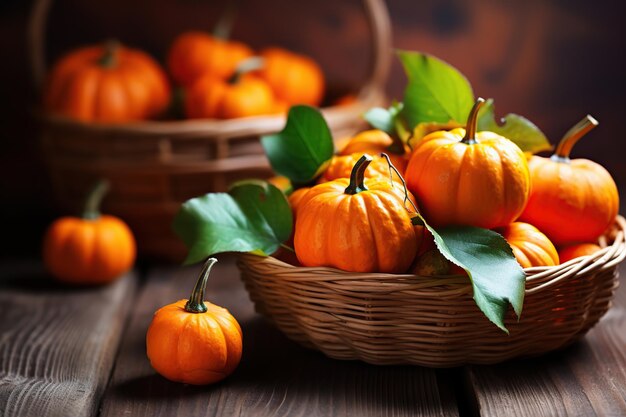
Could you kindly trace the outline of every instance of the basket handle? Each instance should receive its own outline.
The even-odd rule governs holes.
[[[362,0],[371,32],[373,53],[372,62],[372,68],[367,80],[360,93],[361,95],[378,94],[383,94],[391,63],[391,27],[388,12],[383,0]],[[46,23],[52,0],[35,0],[29,19],[28,25],[27,44],[29,48],[29,57],[33,81],[37,91],[41,91],[46,74],[45,51],[45,39]]]

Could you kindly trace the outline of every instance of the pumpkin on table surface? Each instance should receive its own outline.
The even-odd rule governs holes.
[[[378,129],[373,129],[361,132],[348,140],[346,144],[341,149],[339,155],[350,155],[356,153],[361,153],[375,154],[386,153],[395,167],[403,174],[408,163],[406,147],[402,144],[395,141],[390,135],[383,131]]]
[[[169,70],[175,82],[183,86],[190,86],[200,78],[208,74],[218,79],[225,80],[233,74],[240,63],[253,55],[253,51],[243,43],[235,41],[222,39],[200,31],[190,31],[179,35],[174,41],[170,49],[167,60]]]
[[[305,266],[328,266],[354,272],[377,272],[404,273],[412,263],[423,234],[422,226],[413,226],[411,213],[407,209],[404,202],[405,196],[397,187],[393,187],[386,181],[365,179],[365,172],[372,159],[369,155],[363,155],[355,165],[349,179],[343,178],[314,186],[304,195],[298,206],[295,234],[295,251],[300,263]]]
[[[74,51],[59,60],[54,66],[48,78],[44,94],[44,107],[49,113],[63,116],[86,122],[125,122],[155,118],[165,111],[170,102],[170,88],[165,74],[156,62],[144,52],[126,47],[112,41],[103,45],[86,47]]]
[[[564,263],[579,257],[592,255],[602,249],[599,245],[592,243],[583,243],[579,244],[575,244],[564,247],[559,250],[559,254],[560,262]]]
[[[205,263],[189,300],[181,300],[163,307],[155,313],[146,335],[147,355],[153,368],[160,374],[169,380],[197,385],[210,384],[223,379],[233,372],[239,364],[242,353],[242,331],[236,319],[224,308],[204,301],[205,288],[212,266],[218,261],[214,258],[209,258]]]
[[[559,256],[555,247],[548,237],[533,225],[522,222],[515,222],[505,227],[496,229],[496,231],[502,235],[511,247],[514,255],[520,265],[524,268],[543,266],[554,266],[559,264]]]
[[[533,186],[527,205],[520,219],[538,226],[557,246],[596,241],[614,223],[619,207],[619,199],[617,187],[612,177],[604,167],[588,159],[570,159],[570,152],[577,141],[599,123],[589,115],[568,131],[558,145],[554,155],[549,158],[535,156],[528,162]]]
[[[98,184],[90,194],[87,200],[82,218],[72,217],[64,217],[57,220],[49,227],[44,238],[43,253],[44,263],[49,272],[57,279],[62,282],[80,285],[95,285],[108,283],[115,280],[121,276],[133,266],[136,254],[136,245],[132,232],[124,222],[115,216],[99,214],[99,205],[108,188],[108,183],[103,181]]]
[[[479,98],[469,115],[466,129],[458,128],[451,131],[439,131],[431,133],[422,139],[412,153],[405,175],[408,188],[415,196],[426,218],[433,226],[464,225],[491,228],[508,225],[519,217],[525,206],[530,190],[530,179],[526,158],[520,148],[508,139],[489,131],[476,132],[477,113],[484,100]]]
[[[308,57],[294,53],[282,48],[273,47],[261,51],[260,55],[264,62],[263,67],[258,71],[258,75],[270,85],[279,102],[283,102],[286,107],[298,104],[304,104],[314,106],[319,106],[323,98],[325,86],[324,76],[320,68],[315,61]]]
[[[211,74],[207,74],[196,81],[187,91],[185,98],[185,110],[188,118],[206,118],[227,119],[276,113],[275,99],[272,91],[266,82],[251,74],[249,72],[260,65],[260,61],[252,59],[241,63],[234,75],[227,80],[220,79]]]

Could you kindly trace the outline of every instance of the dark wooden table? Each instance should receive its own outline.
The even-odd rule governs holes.
[[[154,267],[128,275],[111,286],[95,289],[63,288],[51,281],[37,262],[10,262],[0,266],[0,416],[6,416],[287,416],[453,416],[457,415],[512,416],[626,416],[626,285],[620,288],[610,311],[586,337],[569,348],[534,359],[514,361],[495,366],[473,366],[444,370],[404,366],[376,366],[354,361],[340,361],[327,358],[319,352],[305,349],[287,339],[254,311],[241,282],[232,257],[222,257],[211,278],[206,298],[226,307],[238,318],[244,333],[244,354],[240,366],[232,376],[217,385],[198,387],[169,382],[152,371],[145,354],[145,333],[154,311],[163,305],[188,296],[199,267]]]

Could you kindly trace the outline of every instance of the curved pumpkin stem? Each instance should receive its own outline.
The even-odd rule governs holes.
[[[371,156],[365,153],[355,164],[351,172],[350,181],[349,185],[345,190],[346,194],[354,195],[360,192],[368,190],[364,183],[366,169],[373,160]]]
[[[86,200],[82,216],[85,219],[90,220],[94,220],[100,217],[100,206],[102,201],[104,197],[110,189],[110,183],[104,179],[97,182],[97,183],[92,189],[89,193]]]
[[[102,56],[98,59],[98,65],[104,68],[114,68],[117,64],[117,53],[120,46],[119,41],[115,40],[107,40],[104,45],[104,52]]]
[[[226,81],[230,84],[237,84],[240,80],[243,75],[249,72],[257,70],[263,67],[265,63],[264,59],[261,57],[255,56],[246,59],[239,63],[235,71],[231,77]]]
[[[574,126],[568,130],[559,143],[555,152],[551,159],[562,162],[568,162],[570,153],[574,146],[582,137],[599,124],[597,120],[590,115],[589,114]]]
[[[477,143],[476,139],[475,139],[477,127],[477,121],[478,113],[480,108],[485,102],[484,98],[478,97],[476,101],[471,110],[467,120],[466,129],[466,133],[461,142],[468,144],[473,144]]]
[[[207,307],[204,303],[204,295],[207,281],[213,266],[218,260],[215,258],[208,258],[203,267],[199,277],[193,289],[190,297],[185,306],[185,311],[192,313],[203,313],[207,311]]]

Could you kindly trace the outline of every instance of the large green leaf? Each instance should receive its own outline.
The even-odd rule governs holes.
[[[434,237],[437,248],[448,260],[461,267],[467,272],[473,287],[473,296],[477,305],[487,318],[501,329],[508,333],[504,323],[504,319],[510,302],[518,318],[522,313],[525,285],[525,273],[515,258],[509,245],[501,235],[491,230],[476,227],[464,226],[448,227],[436,230],[427,224],[421,216],[419,217]]]
[[[517,114],[508,114],[498,123],[495,118],[495,107],[493,99],[489,99],[482,107],[479,112],[477,126],[479,131],[485,130],[494,132],[509,139],[515,143],[525,152],[535,153],[552,149],[552,147],[546,137],[537,126],[527,119]]]
[[[408,82],[403,101],[404,107],[402,114],[406,120],[411,130],[420,123],[427,122],[433,122],[446,123],[452,121],[465,122],[474,103],[474,97],[470,83],[458,70],[446,63],[432,56],[423,53],[406,51],[400,51],[399,55],[408,78]]]
[[[271,165],[275,172],[288,178],[294,184],[304,184],[309,182],[322,172],[334,153],[334,145],[330,131],[326,122],[321,113],[313,107],[301,105],[292,107],[289,111],[286,126],[282,131],[276,134],[263,136],[261,141]]]
[[[256,251],[263,254],[270,254],[276,251],[281,244],[289,238],[292,228],[292,212],[284,194],[276,187],[266,182],[253,180],[236,183],[227,193],[210,193],[200,197],[191,199],[184,203],[175,218],[173,224],[173,229],[189,248],[189,253],[184,263],[189,264],[198,262],[214,254],[224,252],[245,252]]]

